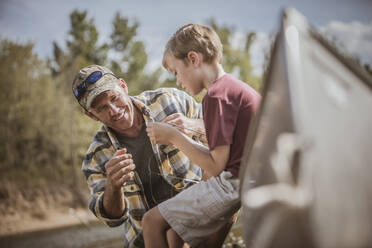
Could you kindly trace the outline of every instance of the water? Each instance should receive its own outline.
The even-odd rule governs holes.
[[[99,222],[94,222],[89,224],[89,226],[79,225],[55,229],[15,235],[3,237],[0,237],[0,248],[123,248],[123,243],[122,239],[123,235],[123,227],[121,226],[113,228],[108,227]],[[238,215],[238,220],[233,226],[223,246],[225,248],[235,247],[240,248],[245,247],[242,237],[242,228],[240,215]]]
[[[98,222],[88,225],[80,225],[56,229],[52,230],[35,232],[31,233],[14,235],[5,237],[0,237],[0,247],[3,248],[53,248],[94,248],[98,247],[107,248],[123,248],[123,243],[122,239],[123,235],[123,227],[110,228]]]

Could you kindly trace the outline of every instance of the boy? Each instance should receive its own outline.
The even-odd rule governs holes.
[[[196,163],[211,177],[191,187],[174,197],[160,204],[145,214],[142,224],[146,247],[167,247],[165,236],[166,231],[171,228],[185,241],[192,247],[203,246],[210,235],[217,232],[230,220],[232,216],[240,207],[238,174],[246,137],[250,122],[258,108],[261,97],[256,91],[246,84],[230,75],[226,74],[222,67],[222,44],[215,31],[205,26],[194,24],[190,24],[181,28],[171,37],[166,46],[163,58],[163,66],[174,74],[177,79],[177,83],[194,96],[204,89],[208,90],[202,102],[203,117],[209,149],[196,143],[176,129],[165,123],[149,123],[147,130],[148,135],[152,141],[161,144],[171,144],[177,147]]]

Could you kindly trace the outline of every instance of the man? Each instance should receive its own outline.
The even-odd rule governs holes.
[[[163,121],[173,125],[178,124],[184,127],[183,131],[197,140],[204,130],[200,105],[195,102],[192,97],[183,92],[176,89],[160,89],[152,91],[146,91],[139,95],[134,97],[129,96],[127,86],[123,79],[119,79],[108,69],[102,66],[92,65],[79,70],[73,82],[72,87],[74,96],[90,118],[103,124],[102,128],[97,133],[87,152],[82,166],[91,194],[89,202],[89,208],[98,218],[111,227],[124,224],[124,247],[144,247],[141,224],[142,217],[145,212],[165,200],[170,198],[183,189],[200,180],[202,176],[202,170],[190,161],[182,152],[172,145],[157,145],[151,142],[146,133],[146,123]],[[167,234],[169,247],[182,247],[176,233],[172,231]]]

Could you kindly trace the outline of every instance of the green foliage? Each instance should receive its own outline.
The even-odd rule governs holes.
[[[0,140],[2,144],[0,151],[0,167],[3,177],[5,170],[9,176],[11,171],[16,171],[20,174],[24,173],[28,173],[33,176],[54,172],[52,178],[59,178],[58,173],[63,173],[63,167],[71,161],[67,137],[70,132],[70,126],[65,121],[65,116],[70,114],[66,106],[67,99],[53,84],[46,65],[37,56],[33,51],[33,44],[27,43],[23,45],[6,40],[0,40],[0,47],[1,51],[0,58],[0,84],[1,104],[0,112],[1,120],[0,125],[1,127]]]
[[[109,46],[108,44],[104,43],[100,45],[98,43],[99,35],[94,23],[94,18],[88,19],[87,15],[87,11],[82,11],[74,10],[70,15],[70,24],[71,28],[68,33],[68,37],[66,41],[66,45],[67,50],[65,51],[55,42],[53,42],[53,58],[49,60],[49,64],[53,77],[59,79],[57,81],[63,89],[66,94],[71,94],[71,83],[76,72],[81,68],[90,64],[100,64],[104,65],[106,63]]]
[[[369,64],[365,64],[364,67],[365,70],[367,70],[365,71],[369,73],[370,77],[372,77],[372,69],[370,65]]]
[[[130,95],[135,95],[140,93],[145,90],[156,88],[159,83],[161,72],[160,68],[152,72],[145,73],[144,70],[148,59],[144,43],[136,39],[138,25],[140,24],[135,20],[131,25],[127,17],[123,17],[117,12],[113,21],[113,31],[111,35],[111,42],[110,47],[113,52],[118,55],[119,59],[111,59],[110,63],[111,65],[111,70],[118,76],[124,79],[128,85]]]
[[[113,23],[114,30],[110,37],[112,41],[111,46],[115,51],[120,52],[125,52],[128,47],[133,40],[133,39],[137,34],[137,29],[139,26],[139,24],[136,20],[133,25],[129,25],[129,21],[128,18],[123,17],[118,13],[116,13]]]
[[[70,38],[67,42],[67,47],[72,57],[81,57],[90,62],[91,61],[96,64],[104,64],[107,56],[108,47],[107,43],[100,46],[97,45],[98,37],[98,32],[94,24],[93,19],[87,20],[87,11],[80,12],[76,10],[70,14],[71,27],[73,28],[69,31]]]
[[[216,31],[220,38],[223,46],[223,67],[226,72],[231,73],[235,75],[241,80],[247,83],[258,91],[261,83],[261,78],[256,76],[252,74],[253,68],[251,62],[250,49],[256,35],[254,32],[250,32],[246,33],[243,47],[233,47],[231,42],[235,34],[236,35],[233,27],[223,26],[219,26],[214,19],[210,19],[208,25],[212,27]]]

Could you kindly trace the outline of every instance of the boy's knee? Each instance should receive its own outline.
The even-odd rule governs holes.
[[[145,227],[156,225],[158,226],[161,225],[162,221],[162,216],[161,216],[159,211],[158,211],[157,207],[151,209],[145,213],[142,219],[142,226]]]
[[[142,220],[142,225],[144,229],[147,226],[151,225],[152,221],[153,222],[152,209],[148,211],[143,215]]]
[[[165,231],[169,229],[170,227],[169,225],[160,213],[157,207],[155,207],[145,213],[142,219],[142,228],[145,229],[149,229],[154,230],[153,226],[154,228],[156,225],[156,230],[163,231]]]

